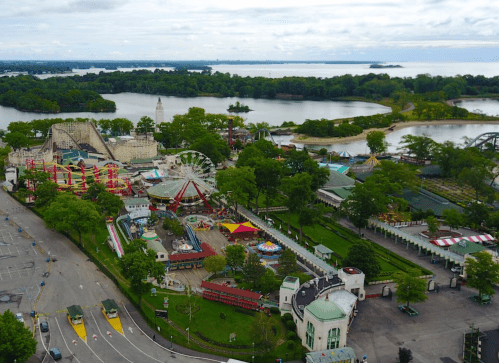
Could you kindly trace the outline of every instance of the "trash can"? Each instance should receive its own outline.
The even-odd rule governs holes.
[[[33,247],[37,244],[33,241],[32,244]]]
[[[50,262],[50,258],[46,258],[46,262],[49,263]]]
[[[43,280],[41,283],[42,288],[44,285],[45,287],[45,283]]]
[[[31,311],[30,314],[31,317],[35,317],[36,314],[35,311]]]

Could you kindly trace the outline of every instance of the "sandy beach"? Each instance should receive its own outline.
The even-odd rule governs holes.
[[[328,138],[310,137],[300,134],[293,134],[293,138],[289,142],[310,145],[321,145],[342,144],[365,140],[367,135],[370,131],[377,130],[385,132],[387,134],[409,127],[421,126],[438,125],[476,124],[499,124],[499,121],[464,120],[435,120],[431,121],[412,121],[402,122],[394,124],[395,127],[393,131],[389,131],[387,128],[383,129],[373,128],[364,130],[361,134],[353,136],[340,138]]]

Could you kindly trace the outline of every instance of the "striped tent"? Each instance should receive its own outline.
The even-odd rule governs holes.
[[[339,151],[338,154],[341,158],[348,158],[356,156],[354,155],[356,154],[352,154],[347,151]]]
[[[369,165],[374,167],[375,166],[381,165],[380,161],[373,155],[371,157],[364,162],[364,164]]]
[[[471,242],[475,242],[477,243],[485,241],[491,241],[495,240],[494,237],[489,234],[485,234],[487,235],[482,235],[466,237],[451,238],[447,239],[433,240],[429,241],[433,244],[442,247],[450,246],[457,243],[462,240],[466,240]]]

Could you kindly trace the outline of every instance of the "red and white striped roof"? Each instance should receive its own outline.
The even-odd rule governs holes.
[[[431,240],[430,242],[438,246],[443,246],[443,247],[452,245],[462,240],[467,240],[472,242],[476,242],[489,241],[494,240],[494,237],[489,234],[485,234],[487,235],[482,235],[466,237],[462,237],[445,239],[435,240]]]

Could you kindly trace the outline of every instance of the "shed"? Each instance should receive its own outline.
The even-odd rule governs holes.
[[[321,244],[314,246],[314,254],[318,257],[324,260],[330,259],[333,252],[332,250],[325,246]]]
[[[117,304],[116,303],[113,299],[108,299],[101,302],[107,314],[108,313],[112,313],[110,314],[117,313],[119,309]]]

